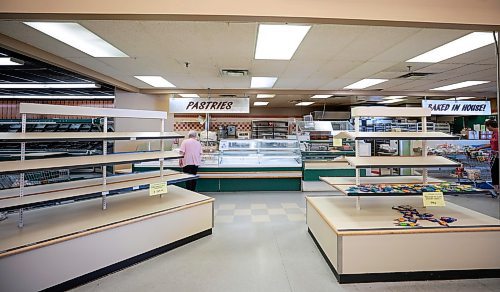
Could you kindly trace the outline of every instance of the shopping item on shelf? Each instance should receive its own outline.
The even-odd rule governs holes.
[[[427,213],[421,213],[415,208],[409,205],[402,205],[398,206],[393,206],[392,209],[397,211],[401,213],[403,217],[395,219],[394,222],[395,226],[412,227],[418,227],[421,225],[417,222],[420,220],[425,220],[437,223],[442,226],[449,227],[449,223],[450,224],[457,221],[457,219],[452,217],[440,217],[439,219],[435,218],[433,214]]]
[[[479,190],[470,185],[462,185],[454,183],[442,183],[438,184],[365,184],[357,186],[352,186],[347,189],[347,193],[393,193],[397,194],[406,193],[410,194],[415,193],[432,192],[455,193],[471,192],[475,192],[479,191]]]

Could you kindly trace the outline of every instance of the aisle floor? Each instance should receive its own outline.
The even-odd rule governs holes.
[[[467,280],[383,283],[355,284],[339,284],[307,232],[305,221],[305,195],[318,193],[286,192],[241,192],[237,193],[207,193],[215,198],[215,227],[212,235],[75,289],[75,291],[274,291],[409,291],[500,291],[500,278]],[[450,201],[497,218],[500,216],[499,200],[483,195],[448,197]]]

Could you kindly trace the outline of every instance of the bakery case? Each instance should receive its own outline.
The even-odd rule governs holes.
[[[224,139],[219,141],[218,152],[203,152],[202,157],[202,164],[199,168],[198,173],[199,177],[197,185],[197,191],[256,191],[301,190],[302,164],[299,140],[271,139]],[[133,166],[134,171],[148,171],[158,169],[159,164],[145,162]],[[177,162],[165,163],[165,168],[180,170]]]

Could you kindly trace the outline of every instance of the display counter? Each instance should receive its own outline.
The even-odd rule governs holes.
[[[301,190],[302,162],[298,140],[279,140],[255,139],[253,140],[221,140],[219,144],[219,152],[211,153],[203,153],[202,158],[202,164],[199,168],[198,173],[199,177],[197,185],[197,191],[209,191],[213,192],[224,191],[297,191]],[[145,171],[156,170],[160,167],[158,162],[146,162],[133,165],[133,171]],[[165,168],[181,170],[177,161],[165,161]]]
[[[341,160],[342,161],[310,161],[304,162],[303,175],[304,181],[321,181],[320,177],[355,177],[355,168],[351,166],[345,161]],[[366,169],[360,170],[362,176],[366,176]]]
[[[311,235],[340,283],[452,279],[498,277],[500,273],[500,251],[497,247],[500,240],[500,220],[448,202],[445,207],[422,208],[422,196],[402,197],[366,197],[362,199],[362,210],[356,210],[356,197],[330,196],[328,197],[307,197],[307,224]],[[402,215],[391,207],[399,205],[410,205],[423,213],[431,213],[437,218],[443,216],[457,218],[456,222],[450,223],[448,228],[427,220],[418,220],[419,226],[413,227],[395,226],[394,220]]]
[[[213,199],[172,185],[167,195],[150,197],[147,190],[141,190],[120,196],[112,196],[108,198],[111,207],[104,211],[100,207],[101,202],[99,198],[74,204],[61,205],[57,207],[32,210],[25,220],[25,226],[21,231],[16,224],[17,216],[11,215],[0,224],[0,281],[3,291],[36,291],[48,288],[60,291],[82,284],[88,281],[105,275],[210,234],[213,226]]]

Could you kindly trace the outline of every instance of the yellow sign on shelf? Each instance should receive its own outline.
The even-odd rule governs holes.
[[[341,147],[342,145],[342,139],[335,139],[334,137],[333,142],[333,146],[336,147]]]
[[[152,196],[160,195],[168,193],[167,187],[167,183],[165,182],[159,182],[161,183],[156,183],[150,184],[149,191],[149,195]]]
[[[445,206],[445,202],[444,197],[442,192],[423,192],[423,203],[424,207],[443,207]]]

